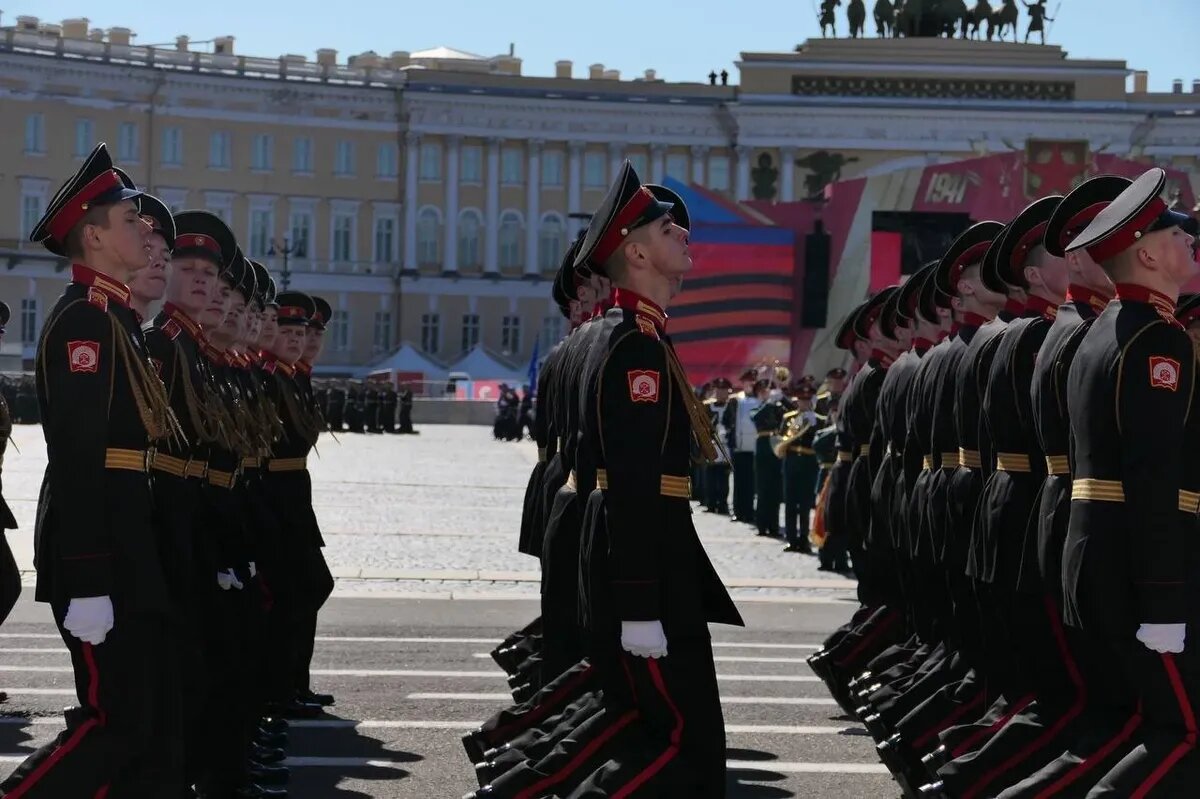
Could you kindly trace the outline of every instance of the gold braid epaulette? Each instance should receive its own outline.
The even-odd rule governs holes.
[[[189,362],[179,341],[173,341],[176,353],[176,373],[171,376],[172,386],[176,380],[182,379],[185,403],[193,426],[199,439],[199,443],[209,444],[214,443],[224,447],[224,442],[219,440],[220,428],[220,417],[214,410],[211,390],[208,379],[210,375],[203,371],[202,354],[198,354],[196,368],[201,372],[203,399],[198,397],[192,381],[190,371],[186,368]]]
[[[165,386],[147,360],[136,351],[131,338],[120,321],[111,311],[107,311],[110,322],[113,341],[119,358],[125,368],[139,416],[150,440],[155,442],[173,437],[183,448],[189,445],[171,407]]]
[[[303,440],[311,446],[316,444],[320,433],[317,423],[302,405],[297,396],[300,390],[298,384],[293,380],[279,376],[282,394],[287,410]]]
[[[664,341],[663,346],[666,353],[668,366],[677,388],[681,393],[690,422],[692,435],[702,459],[707,462],[716,462],[719,454],[726,462],[730,459],[724,445],[719,439],[713,427],[708,410],[692,390],[684,369],[672,347]]]

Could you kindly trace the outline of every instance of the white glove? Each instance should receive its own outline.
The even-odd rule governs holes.
[[[1186,624],[1182,623],[1173,624],[1141,624],[1136,634],[1137,639],[1149,649],[1159,653],[1183,653],[1186,634]]]
[[[63,624],[64,628],[79,640],[95,645],[103,643],[107,634],[114,626],[113,607],[109,596],[71,598]]]
[[[661,622],[656,620],[647,622],[633,621],[621,621],[621,644],[623,649],[634,655],[641,657],[656,658],[667,656],[667,640]]]
[[[217,573],[217,579],[219,587],[223,590],[227,591],[233,588],[241,590],[244,586],[238,579],[232,567],[226,571]]]
[[[249,564],[249,573],[251,578],[255,578],[257,575],[256,563],[252,561]]]

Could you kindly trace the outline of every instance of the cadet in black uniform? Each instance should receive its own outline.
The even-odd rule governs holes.
[[[398,405],[399,409],[399,422],[398,433],[403,434],[419,434],[415,430],[412,423],[413,393],[411,386],[406,383],[401,386]]]
[[[8,797],[92,797],[111,789],[113,796],[178,797],[179,782],[161,756],[167,738],[179,738],[178,718],[171,718],[172,653],[162,643],[175,635],[152,511],[147,452],[152,444],[178,433],[164,391],[149,362],[125,281],[147,265],[150,225],[139,215],[138,191],[123,183],[101,143],[56,195],[29,238],[73,262],[70,284],[47,317],[37,351],[36,383],[48,455],[35,532],[38,601],[49,603],[73,664],[79,707],[66,710],[67,729],[28,758],[0,787]]]

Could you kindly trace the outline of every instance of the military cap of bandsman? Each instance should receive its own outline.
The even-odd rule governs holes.
[[[836,367],[829,370],[826,374],[826,379],[844,379],[847,375],[847,371],[841,367]]]
[[[1065,248],[1066,253],[1084,248],[1095,262],[1102,264],[1135,244],[1145,236],[1178,227],[1193,236],[1197,234],[1197,220],[1181,212],[1172,210],[1161,197],[1166,180],[1165,170],[1156,167],[1149,170],[1135,180],[1095,216],[1092,220]]]
[[[1067,245],[1084,230],[1099,213],[1132,183],[1128,178],[1111,175],[1101,175],[1086,180],[1065,196],[1055,209],[1046,225],[1043,240],[1044,246],[1048,253],[1057,257],[1065,257]]]
[[[1054,212],[1063,199],[1062,195],[1051,195],[1039,199],[1025,207],[1006,227],[994,242],[995,255],[987,260],[982,274],[985,285],[998,293],[1007,293],[1010,287],[1028,290],[1030,286],[1024,272],[1028,254],[1035,248],[1042,245],[1049,222]]]
[[[202,257],[215,264],[223,271],[227,269],[237,260],[244,260],[237,246],[236,237],[226,223],[218,216],[210,212],[202,210],[186,210],[173,215],[175,238],[173,256],[178,257]]]
[[[941,259],[934,274],[935,289],[947,297],[957,296],[958,283],[964,271],[972,265],[983,263],[991,245],[1003,230],[1005,226],[997,221],[981,221],[968,228],[953,242]],[[1006,293],[1006,288],[993,288],[985,276],[984,283],[998,293]],[[981,274],[987,274],[986,265],[981,268]]]
[[[105,144],[100,142],[90,153],[74,176],[65,183],[50,201],[43,216],[30,233],[30,241],[41,244],[53,254],[65,256],[68,236],[91,210],[125,201],[140,199],[143,192],[128,184],[114,168]]]
[[[716,389],[726,389],[728,390],[733,388],[731,381],[724,377],[716,377],[711,382],[711,388]]]
[[[740,379],[741,382],[753,381],[757,380],[757,371],[752,368],[746,370],[741,374]]]
[[[316,312],[316,305],[310,296],[301,292],[293,291],[280,292],[274,300],[278,306],[278,324],[282,326],[303,325],[307,326]]]
[[[793,385],[790,395],[799,400],[811,400],[816,394],[815,388],[810,384],[801,382]]]
[[[625,161],[617,178],[595,213],[575,259],[575,269],[586,274],[592,271],[605,274],[606,263],[618,250],[631,232],[669,214],[680,227],[689,229],[690,221],[684,204],[678,194],[665,187],[652,184],[643,184],[629,161]]]

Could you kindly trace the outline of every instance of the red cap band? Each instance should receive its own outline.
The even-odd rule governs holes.
[[[304,308],[297,306],[280,306],[277,313],[278,318],[289,319],[307,319]]]
[[[1060,231],[1059,244],[1064,250],[1078,234],[1082,232],[1099,213],[1111,203],[1108,201],[1103,201],[1091,205],[1083,209],[1070,218]]]
[[[975,244],[965,250],[951,266],[949,277],[949,283],[951,290],[955,290],[962,273],[969,264],[978,262],[990,247],[992,242],[990,240]]]
[[[62,243],[73,228],[84,216],[94,199],[114,189],[122,188],[124,184],[118,174],[113,170],[107,170],[94,178],[71,197],[48,223],[48,230],[53,239]]]
[[[1033,248],[1041,244],[1048,222],[1042,222],[1032,228],[1023,235],[1012,252],[1010,259],[1010,266],[1019,268],[1024,266],[1024,258]]]
[[[630,227],[655,200],[654,196],[646,187],[641,187],[617,213],[603,234],[594,251],[591,260],[598,264],[603,264],[618,248],[630,231]]]
[[[176,250],[191,248],[198,248],[211,252],[220,259],[222,255],[221,248],[218,242],[213,238],[204,234],[196,234],[191,233],[178,237],[176,243]]]
[[[1147,227],[1169,207],[1161,198],[1154,197],[1145,208],[1109,236],[1094,244],[1086,247],[1089,254],[1098,263],[1105,261],[1127,249],[1139,240]]]

